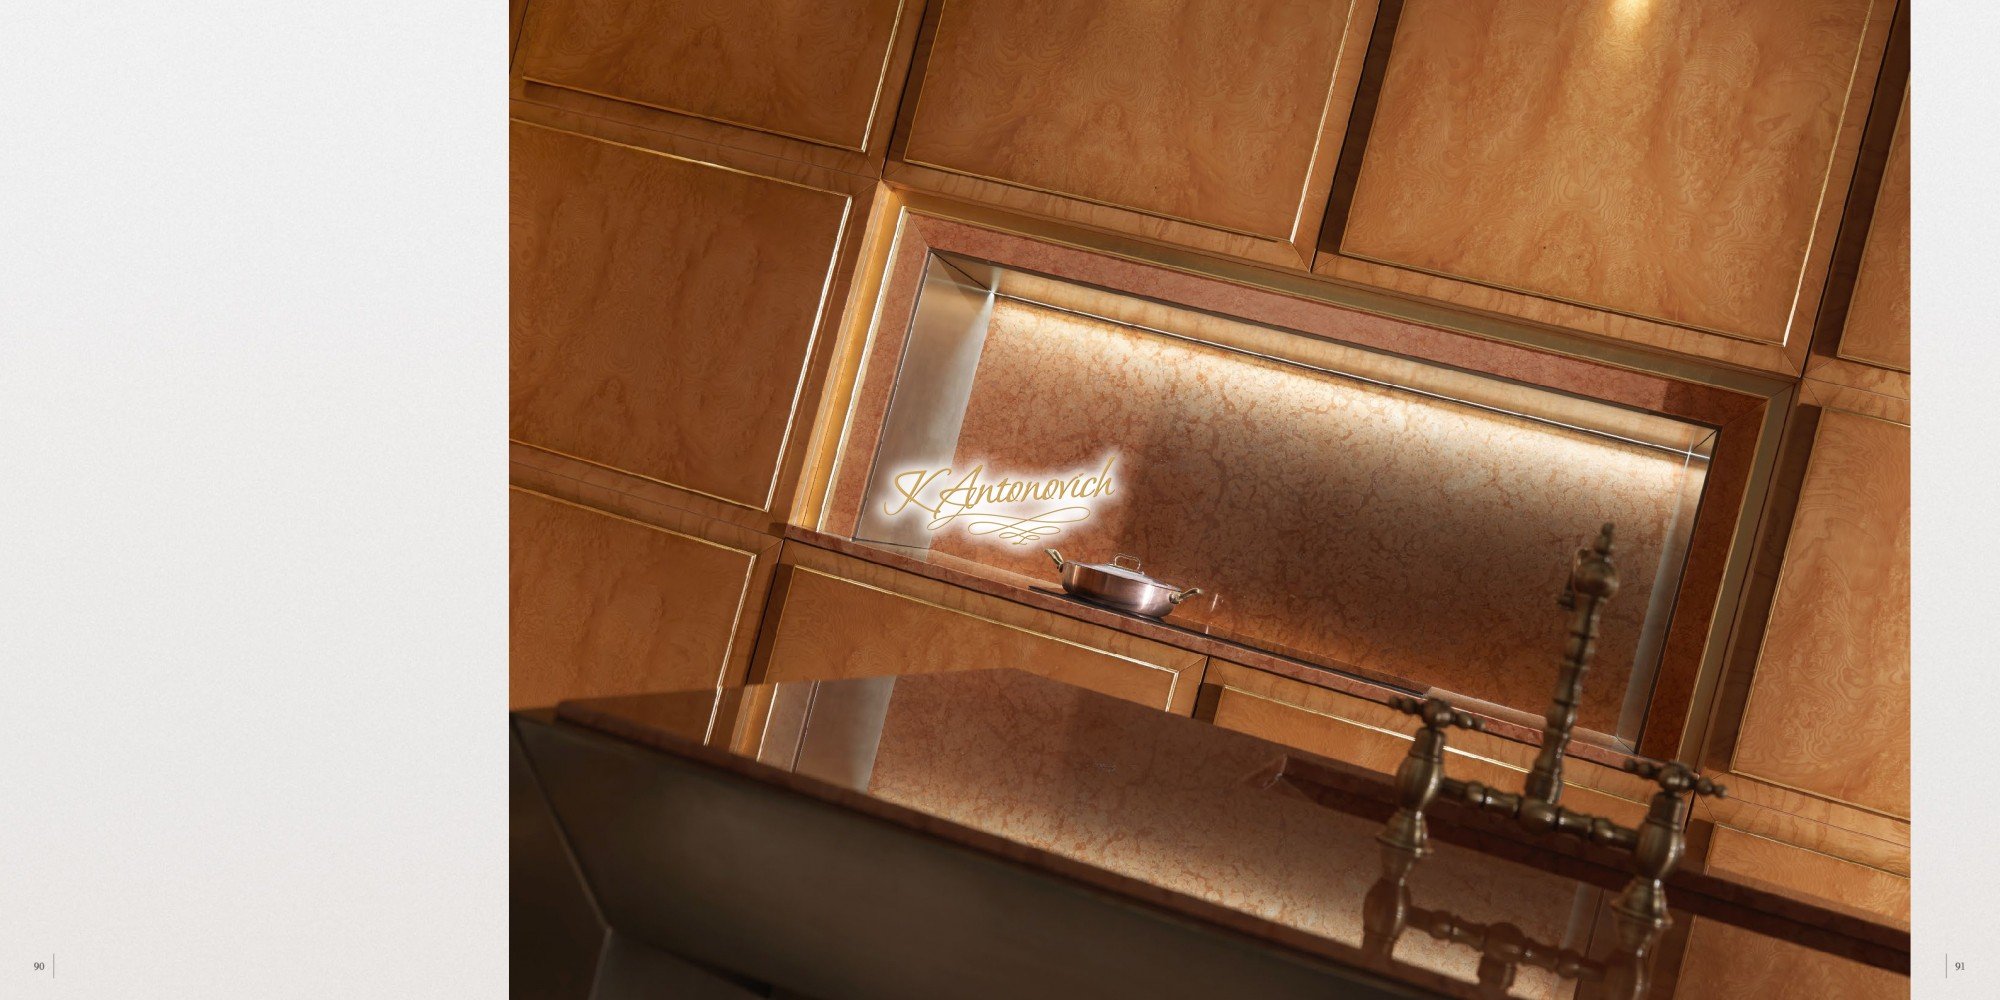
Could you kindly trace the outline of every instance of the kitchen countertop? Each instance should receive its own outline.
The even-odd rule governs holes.
[[[942,838],[1194,919],[1439,993],[1470,995],[1479,977],[1479,949],[1410,928],[1395,941],[1388,958],[1370,957],[1363,934],[1365,902],[1382,877],[1385,858],[1373,837],[1388,809],[1388,783],[1371,772],[1017,671],[982,671],[840,681],[792,682],[726,690],[566,702],[556,708],[552,724],[580,727]],[[1473,928],[1495,925],[1588,962],[1614,960],[1608,905],[1623,877],[1620,859],[1557,839],[1541,840],[1442,802],[1431,814],[1437,853],[1419,862],[1409,878],[1410,904]],[[1669,885],[1675,923],[1652,949],[1650,995],[1667,997],[1685,974],[1707,985],[1731,982],[1732,969],[1684,967],[1689,929],[1704,921],[1732,925],[1765,956],[1841,979],[1908,981],[1908,928],[1827,900],[1810,899],[1738,878],[1710,875],[1688,862]],[[1511,995],[1570,996],[1575,985],[1544,969],[1522,967]]]
[[[1253,643],[1199,624],[1188,625],[1152,619],[1100,606],[1061,593],[1058,585],[1019,576],[944,554],[870,543],[797,526],[784,527],[785,539],[1010,601],[1202,655],[1213,656],[1334,691],[1384,704],[1397,695],[1425,695],[1426,691],[1408,681],[1314,655],[1307,651]],[[1467,702],[1460,696],[1448,695],[1458,707],[1485,720],[1487,733],[1531,746],[1541,745],[1540,723],[1524,724],[1519,718],[1487,714],[1484,702]],[[1616,768],[1634,756],[1610,744],[1610,737],[1578,730],[1569,749],[1571,756]]]

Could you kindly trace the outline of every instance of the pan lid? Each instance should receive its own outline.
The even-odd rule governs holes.
[[[1123,579],[1175,590],[1179,588],[1152,577],[1140,571],[1141,561],[1133,556],[1120,554],[1110,563],[1099,563],[1077,562],[1080,567]]]

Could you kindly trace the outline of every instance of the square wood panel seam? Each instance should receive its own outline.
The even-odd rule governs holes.
[[[837,583],[875,592],[935,610],[977,621],[1088,652],[1122,661],[1151,670],[1163,672],[1169,676],[1169,689],[1162,710],[1171,708],[1183,671],[1191,668],[1176,668],[1149,662],[1132,656],[995,619],[973,612],[953,608],[904,593],[794,563],[783,567],[793,573],[804,573]],[[780,603],[777,616],[767,626],[775,640],[786,607]]]
[[[1733,418],[1718,435],[1740,427],[1755,427],[1753,453],[1747,461],[1741,492],[1728,512],[1731,519],[1728,544],[1716,591],[1708,605],[1708,624],[1689,684],[1677,735],[1663,726],[1643,735],[1639,749],[1648,756],[1677,759],[1695,766],[1704,760],[1719,701],[1724,697],[1738,631],[1745,617],[1745,595],[1753,585],[1765,511],[1773,501],[1774,484],[1797,389],[1789,385],[1751,411]]]
[[[700,120],[822,147],[866,156],[870,150],[870,141],[874,136],[884,94],[899,45],[908,8],[908,0],[899,0],[885,42],[859,144],[855,145],[824,139],[818,139],[772,127],[755,125],[721,116],[596,90],[516,71],[517,78],[526,82],[693,119]],[[528,35],[524,22],[519,33],[522,39]],[[539,0],[539,6],[546,9],[550,0]],[[522,44],[517,39],[516,50]]]
[[[1904,198],[1908,193],[1907,130],[1909,91],[1909,13],[1907,3],[1899,3],[1876,87],[1876,95],[1863,128],[1862,146],[1848,194],[1829,272],[1829,287],[1814,328],[1815,351],[1826,354],[1825,361],[1838,359],[1907,374],[1908,366],[1898,367],[1849,353],[1848,325],[1869,257],[1869,249],[1881,228],[1876,216],[1896,174],[1898,145],[1905,149],[1900,171]],[[1903,232],[1907,240],[1908,215],[1904,215]]]
[[[1394,738],[1407,743],[1413,741],[1413,735],[1360,720],[1346,717],[1231,685],[1226,682],[1219,683],[1209,682],[1202,686],[1216,690],[1219,695],[1236,694],[1269,704],[1304,713],[1351,728]],[[1486,764],[1517,774],[1528,774],[1529,767],[1457,747],[1448,746],[1445,753],[1471,761]],[[1645,799],[1605,788],[1566,780],[1567,786],[1642,805],[1647,803]],[[1530,749],[1528,743],[1517,744],[1524,750]],[[1220,710],[1219,696],[1215,708]],[[1212,718],[1203,720],[1214,724]]]
[[[1752,838],[1792,850],[1814,855],[1834,861],[1855,866],[1896,878],[1906,880],[1910,879],[1910,875],[1851,858],[1845,857],[1762,834],[1724,822],[1714,822],[1714,826],[1719,829],[1727,830],[1736,835]]]
[[[1911,818],[1882,808],[1867,806],[1837,795],[1812,790],[1764,775],[1741,765],[1742,743],[1740,738],[1734,741],[1728,761],[1730,772],[1770,786],[1886,818],[1907,822]],[[1753,717],[1761,688],[1756,675],[1766,667],[1766,655],[1772,635],[1767,615],[1765,628],[1759,640],[1738,724]],[[1775,615],[1777,599],[1784,594],[1786,581],[1799,564],[1790,550],[1790,536],[1798,530],[1796,512],[1792,517],[1782,561],[1773,585],[1771,615]],[[1813,429],[1807,471],[1809,477],[1811,460],[1817,457],[1827,432],[1827,424],[1821,419]],[[1907,426],[1882,417],[1845,410],[1834,410],[1853,417],[1907,430]],[[1799,492],[1802,498],[1806,487],[1802,482]]]
[[[1794,372],[1804,356],[1790,357],[1794,350],[1804,352],[1802,330],[1809,335],[1814,311],[1801,312],[1804,305],[1815,304],[1826,283],[1821,280],[1818,293],[1810,291],[1816,261],[1826,257],[1827,230],[1840,223],[1839,209],[1845,201],[1846,186],[1838,184],[1844,161],[1851,174],[1859,133],[1853,119],[1867,114],[1874,101],[1873,77],[1887,27],[1881,0],[1873,0],[1858,19],[1860,32],[1847,67],[1846,84],[1829,134],[1827,158],[1818,172],[1812,214],[1791,283],[1790,310],[1776,338],[1698,321],[1674,320],[1643,309],[1622,307],[1552,290],[1537,291],[1509,281],[1469,276],[1413,262],[1393,260],[1348,246],[1346,224],[1361,174],[1366,171],[1365,150],[1343,150],[1343,160],[1353,159],[1353,179],[1336,178],[1335,198],[1318,244],[1323,256],[1428,277],[1453,285],[1483,287],[1511,296],[1543,301],[1659,327],[1715,336],[1739,345],[1778,348]],[[1357,94],[1357,106],[1378,100],[1386,67],[1368,66],[1363,73],[1379,92]],[[1348,142],[1366,144],[1370,136],[1360,121],[1349,122]],[[1386,63],[1394,54],[1393,40],[1385,53],[1370,56]],[[1384,15],[1400,20],[1400,2],[1390,11]],[[1632,339],[1608,330],[1595,335]],[[1511,312],[1523,306],[1501,305],[1502,310]]]
[[[782,540],[783,525],[775,521],[758,528],[717,514],[721,512],[690,503],[685,491],[627,473],[549,452],[517,441],[509,441],[515,447],[510,462],[509,485],[552,496],[673,531],[688,533],[738,547],[752,544],[759,553],[773,554]],[[588,465],[581,474],[570,465]],[[684,526],[681,521],[699,522],[699,527]]]
[[[866,156],[848,151],[814,155],[831,147],[801,148],[787,137],[714,123],[706,119],[692,120],[668,111],[540,81],[523,78],[513,92],[510,102],[517,120],[525,108],[555,117],[580,119],[612,129],[645,132],[662,137],[662,144],[683,144],[727,152],[731,159],[768,162],[772,170],[736,167],[759,177],[779,179],[778,168],[796,168],[804,172],[853,178],[856,182],[874,182],[881,178],[879,155],[871,167]],[[717,160],[694,156],[699,162],[720,165]]]
[[[630,475],[758,513],[770,513],[776,504],[778,489],[784,477],[798,429],[800,403],[815,386],[810,385],[834,288],[843,276],[841,264],[850,246],[855,196],[850,192],[814,185],[596,135],[514,117],[513,123],[561,135],[566,135],[744,177],[833,196],[840,198],[840,213],[805,342],[774,461],[761,502],[734,497],[729,497],[543,444],[510,436],[510,441],[556,455]]]
[[[744,558],[744,568],[721,659],[717,669],[715,689],[718,693],[726,686],[730,667],[734,657],[738,634],[741,630],[750,588],[760,557],[765,553],[741,548],[661,526],[536,490],[510,484],[508,490],[571,508],[739,555]],[[710,721],[713,725],[713,710]]]
[[[1337,139],[1328,124],[1340,96],[1354,16],[1362,0],[1350,0],[1345,8],[1323,99],[1320,104],[1313,146],[1298,184],[1287,188],[1296,190],[1291,224],[1285,233],[1262,232],[1110,200],[952,166],[908,155],[907,144],[922,119],[924,94],[928,88],[935,38],[941,31],[950,6],[949,0],[939,0],[935,13],[930,14],[911,71],[905,97],[908,107],[899,119],[902,124],[889,149],[895,162],[1069,201],[1098,206],[1138,216],[1262,242],[1290,245],[1303,268],[1312,265],[1313,248],[1304,233],[1317,173],[1330,171],[1320,165],[1330,141]]]

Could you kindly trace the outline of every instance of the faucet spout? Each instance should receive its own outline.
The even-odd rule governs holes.
[[[1571,572],[1561,603],[1572,610],[1565,653],[1543,730],[1542,746],[1524,785],[1524,795],[1530,800],[1554,805],[1560,801],[1564,754],[1575,725],[1580,704],[1583,679],[1594,657],[1603,605],[1617,592],[1620,583],[1611,557],[1613,550],[1613,524],[1605,523],[1593,545],[1578,549],[1573,558]]]

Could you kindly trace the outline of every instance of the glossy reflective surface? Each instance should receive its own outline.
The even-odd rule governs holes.
[[[850,461],[871,457],[854,524],[829,523],[834,534],[990,576],[1054,587],[1047,546],[1089,563],[1131,553],[1152,577],[1203,592],[1172,610],[1170,623],[1347,671],[1538,713],[1545,707],[1560,619],[1548,602],[1564,585],[1571,552],[1607,521],[1617,523],[1624,590],[1605,612],[1592,679],[1580,705],[1580,726],[1634,744],[1645,724],[1717,437],[1712,426],[1340,344],[1300,344],[1295,333],[1016,272],[973,258],[938,255],[929,259],[878,438],[850,436]]]
[[[564,703],[560,719],[668,751],[705,756],[726,750],[742,773],[792,772],[845,791],[849,805],[882,805],[884,816],[933,830],[966,827],[1018,845],[1017,859],[1064,858],[1241,915],[1236,930],[1271,935],[1279,927],[1333,942],[1341,954],[1377,955],[1376,968],[1416,984],[1460,983],[1464,995],[1605,996],[1621,965],[1646,978],[1645,996],[1688,995],[1683,979],[1708,992],[1761,981],[1760,993],[1785,995],[1786,984],[1838,981],[1870,994],[1906,992],[1907,978],[1810,946],[1810,919],[1785,934],[1788,917],[1755,929],[1733,925],[1726,907],[1677,906],[1673,927],[1645,946],[1641,963],[1608,914],[1613,889],[1444,841],[1397,882],[1402,869],[1373,839],[1385,811],[1366,794],[1302,788],[1295,750],[1011,670],[761,685],[724,692],[648,696]]]

